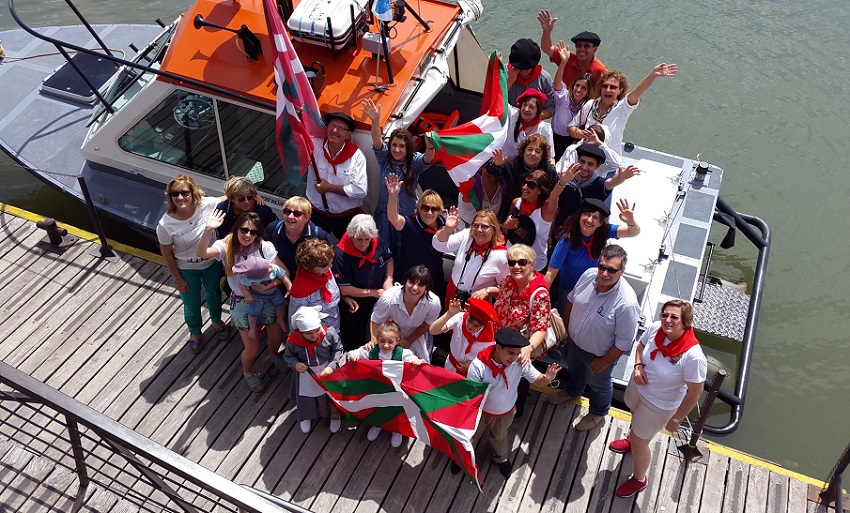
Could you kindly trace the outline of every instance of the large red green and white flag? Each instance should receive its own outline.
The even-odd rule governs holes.
[[[292,186],[300,184],[302,176],[306,174],[313,150],[311,137],[325,137],[326,131],[316,98],[302,65],[293,47],[288,33],[279,13],[275,0],[264,0],[264,6],[272,44],[272,51],[275,80],[278,86],[276,96],[276,139],[281,163],[287,180]]]
[[[490,57],[486,76],[480,116],[474,120],[455,127],[430,133],[430,138],[440,159],[452,179],[462,192],[470,188],[463,186],[492,155],[492,151],[503,146],[507,136],[509,111],[507,89],[507,72],[497,53],[493,52]]]
[[[313,376],[339,408],[362,421],[385,430],[416,438],[451,458],[469,475],[480,488],[483,484],[474,456],[474,449],[471,441],[479,420],[488,385],[466,379],[458,374],[440,367],[428,365],[417,366],[399,361],[362,360],[348,363],[326,377]]]

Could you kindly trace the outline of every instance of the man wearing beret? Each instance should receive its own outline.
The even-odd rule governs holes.
[[[517,388],[522,378],[538,386],[548,386],[561,368],[556,364],[549,365],[545,374],[540,374],[529,361],[521,366],[518,361],[521,349],[530,343],[518,330],[511,328],[502,328],[495,333],[495,344],[481,351],[469,366],[467,379],[489,384],[487,397],[484,403],[482,416],[472,440],[473,446],[488,430],[492,458],[506,479],[512,471],[512,463],[509,459],[508,429],[512,423],[515,411],[514,407],[517,397]],[[456,474],[461,469],[453,464],[451,473]]]
[[[315,162],[318,176],[311,170],[307,180],[306,195],[313,208],[312,219],[316,224],[333,233],[340,240],[351,219],[357,214],[362,212],[361,208],[367,191],[366,159],[363,153],[350,139],[352,133],[356,128],[355,121],[346,114],[338,112],[326,114],[327,136],[323,139],[313,138]]]
[[[597,146],[589,144],[581,144],[575,148],[576,162],[567,166],[566,178],[561,177],[552,193],[558,193],[560,188],[565,188],[559,199],[559,209],[554,222],[554,226],[560,227],[570,215],[577,211],[582,201],[587,198],[593,198],[603,201],[607,199],[612,189],[626,180],[640,173],[639,169],[635,166],[629,166],[625,168],[618,168],[617,172],[610,178],[605,178],[597,175],[596,171],[606,160],[606,153]],[[561,169],[567,164],[562,158],[557,168]],[[569,149],[564,156],[568,155]]]
[[[540,47],[530,39],[524,38],[516,41],[510,49],[507,81],[508,91],[508,105],[516,105],[518,99],[527,89],[535,89],[546,95],[541,119],[549,119],[554,111],[554,96],[553,81],[550,74],[539,64],[541,53]]]
[[[601,42],[600,38],[595,32],[584,31],[571,38],[577,52],[570,54],[564,71],[563,82],[568,85],[577,77],[585,73],[590,73],[598,82],[602,73],[607,71],[607,67],[594,55]],[[540,46],[554,64],[560,65],[561,57],[552,42],[551,34],[557,19],[551,16],[547,8],[538,13],[538,19],[541,25],[542,31]]]

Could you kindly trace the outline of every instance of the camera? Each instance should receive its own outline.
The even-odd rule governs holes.
[[[457,289],[454,295],[454,298],[460,301],[462,307],[466,307],[467,303],[471,296],[471,291]]]

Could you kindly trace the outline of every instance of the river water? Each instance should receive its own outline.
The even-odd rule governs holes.
[[[823,480],[849,441],[847,403],[850,386],[850,341],[846,294],[850,286],[847,236],[823,228],[824,219],[845,220],[850,182],[844,172],[850,130],[846,98],[850,76],[847,4],[837,0],[738,0],[734,2],[686,2],[610,0],[601,10],[596,3],[559,3],[553,14],[560,17],[553,37],[566,39],[583,30],[597,31],[603,41],[597,54],[609,67],[624,71],[633,85],[658,62],[679,63],[680,73],[674,78],[657,80],[628,124],[626,140],[681,156],[697,156],[725,169],[723,198],[737,210],[762,217],[772,228],[773,242],[745,412],[739,430],[719,442]],[[90,229],[85,209],[45,186],[2,156],[0,163],[0,201]],[[517,37],[540,38],[536,10],[554,3],[490,0],[475,30],[485,50],[501,49],[505,55]],[[78,5],[92,22],[152,23],[155,16],[169,22],[191,2],[79,0]],[[739,233],[738,246],[712,266],[717,273],[733,281],[748,281],[755,256]],[[62,1],[41,2],[18,0],[19,9],[32,26],[73,23]],[[0,11],[0,30],[15,27],[4,4]],[[117,224],[106,225],[110,237],[131,242]],[[720,230],[711,238],[718,243],[723,234]]]

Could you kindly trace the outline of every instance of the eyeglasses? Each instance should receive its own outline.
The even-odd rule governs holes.
[[[522,258],[524,259],[514,260],[508,259],[507,262],[510,268],[516,265],[523,267],[527,266],[529,264],[529,260]]]
[[[663,320],[669,318],[674,321],[681,319],[678,315],[666,313],[661,313],[660,316]]]
[[[245,195],[247,196],[242,196],[235,198],[235,201],[240,202],[253,201],[255,197],[254,195]]]
[[[433,206],[423,205],[420,207],[420,211],[425,212],[438,213],[442,212],[443,208],[439,206]]]
[[[592,48],[593,46],[593,44],[592,43],[588,43],[584,42],[586,43],[574,43],[575,47],[578,48]]]
[[[288,208],[284,208],[283,211],[284,216],[288,216],[291,215],[295,217],[296,218],[301,218],[304,214],[304,212],[299,210],[293,210]]]
[[[472,229],[477,230],[486,231],[492,228],[493,228],[493,226],[486,224],[476,223],[474,223],[470,225]]]
[[[240,233],[245,235],[249,234],[256,237],[260,234],[260,230],[251,229],[244,227],[240,227],[239,230]]]
[[[188,197],[192,194],[192,190],[188,190],[174,191],[174,190],[169,193],[171,198],[184,197]]]
[[[601,84],[599,89],[606,90],[615,90],[620,88],[621,87],[618,83],[617,85],[613,84]]]
[[[600,271],[604,271],[612,275],[617,273],[621,271],[621,268],[618,268],[608,267],[600,263],[599,265],[598,263],[598,268]]]
[[[335,131],[349,132],[352,130],[346,126],[335,124],[329,124],[328,127],[328,131],[332,131],[337,130]]]
[[[527,180],[522,184],[532,190],[536,190],[540,185],[536,182],[529,180]]]

